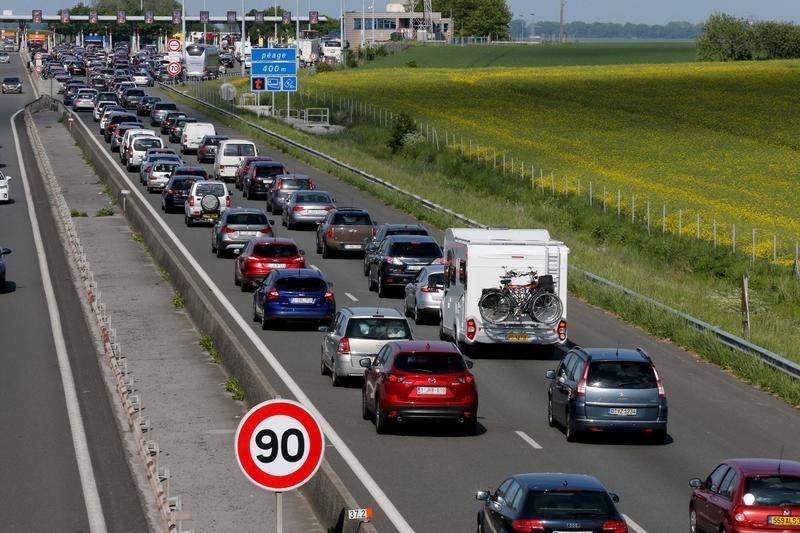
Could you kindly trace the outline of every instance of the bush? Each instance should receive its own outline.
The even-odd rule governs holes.
[[[405,135],[417,131],[414,122],[408,114],[404,113],[399,113],[394,119],[388,144],[393,154],[396,153],[403,147]]]

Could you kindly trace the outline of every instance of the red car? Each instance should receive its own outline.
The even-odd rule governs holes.
[[[698,478],[690,479],[690,486],[694,488],[691,496],[689,512],[691,532],[757,533],[774,532],[786,533],[800,531],[800,462],[790,460],[768,459],[729,459],[717,466],[704,481]]]
[[[304,251],[299,249],[293,239],[268,237],[261,237],[250,240],[241,253],[236,257],[234,265],[234,283],[245,292],[256,283],[261,282],[273,269],[294,268],[305,268]]]
[[[389,428],[389,424],[418,419],[453,421],[462,425],[466,432],[473,434],[477,428],[478,395],[474,377],[470,370],[472,362],[464,359],[454,343],[440,341],[389,341],[374,358],[366,357],[359,360],[359,364],[366,369],[362,393],[362,415],[365,420],[374,419],[377,433],[385,433]],[[387,338],[392,339],[392,332],[388,332]]]

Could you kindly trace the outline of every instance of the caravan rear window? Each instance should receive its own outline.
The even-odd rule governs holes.
[[[248,143],[242,143],[240,144],[229,144],[225,145],[223,153],[224,156],[238,156],[242,157],[247,156],[255,156],[255,149],[253,145]]]

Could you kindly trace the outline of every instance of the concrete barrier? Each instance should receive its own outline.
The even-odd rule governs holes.
[[[120,168],[95,141],[90,132],[83,127],[76,116],[58,102],[43,96],[31,108],[58,110],[63,121],[73,117],[71,134],[108,189],[110,195],[118,200],[118,206],[124,206],[124,214],[129,223],[142,237],[156,264],[168,273],[175,290],[183,296],[186,309],[199,329],[211,337],[219,351],[224,368],[231,374],[238,377],[250,406],[279,396],[286,397],[292,396],[265,361],[252,355],[260,352],[242,331],[238,330],[230,314],[213,297],[210,288],[199,280],[190,261],[175,250],[165,232],[152,218],[137,195],[129,195],[124,199],[121,191],[128,188]],[[322,523],[337,532],[348,533],[355,532],[378,533],[373,524],[343,519],[346,510],[360,507],[341,479],[326,460],[308,483],[299,489],[312,505]]]

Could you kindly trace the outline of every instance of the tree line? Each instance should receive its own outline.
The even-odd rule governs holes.
[[[800,27],[788,22],[766,21],[757,21],[735,17],[727,14],[718,13],[711,16],[704,25],[703,32],[697,37],[697,52],[699,61],[723,61],[800,58]]]
[[[703,24],[694,24],[687,22],[670,22],[665,25],[655,25],[624,23],[595,22],[591,23],[577,21],[563,24],[565,33],[571,39],[694,39],[702,32]],[[539,21],[516,19],[511,22],[511,33],[513,39],[532,38],[534,29],[537,36],[551,36],[559,34],[559,21]]]

